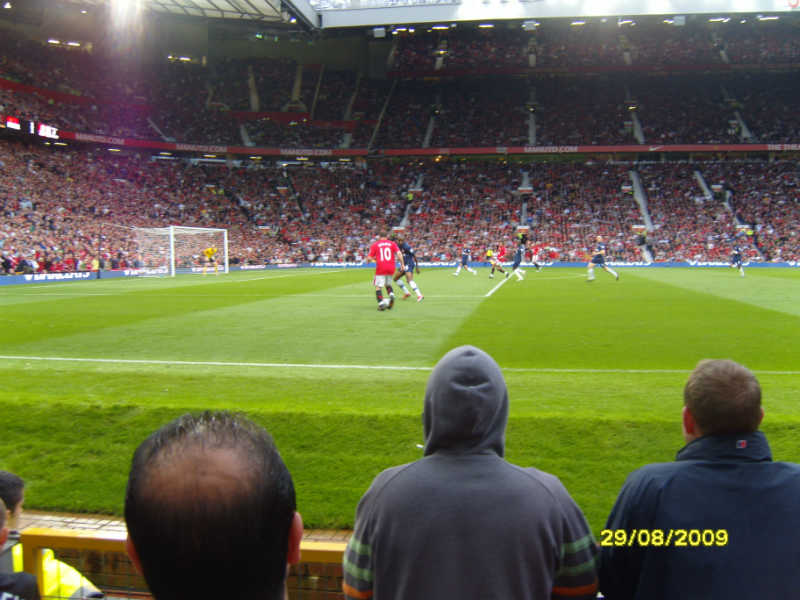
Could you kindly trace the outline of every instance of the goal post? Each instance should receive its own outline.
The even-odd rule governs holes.
[[[133,227],[138,253],[137,260],[142,274],[175,276],[179,272],[191,273],[202,271],[204,252],[207,248],[213,247],[217,249],[216,259],[219,270],[229,273],[229,258],[227,229],[176,226],[153,228]]]

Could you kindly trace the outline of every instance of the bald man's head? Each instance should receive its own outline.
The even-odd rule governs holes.
[[[246,418],[224,412],[206,412],[199,416],[185,415],[169,423],[148,437],[135,451],[126,492],[125,513],[129,537],[150,590],[157,600],[219,598],[282,599],[287,560],[288,539],[296,508],[292,479],[269,434]]]

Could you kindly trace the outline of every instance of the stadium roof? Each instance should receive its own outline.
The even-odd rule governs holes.
[[[67,0],[74,4],[94,6],[136,5],[151,13],[211,19],[240,20],[272,23],[287,22],[295,17],[311,28],[326,28],[395,25],[400,24],[477,21],[494,21],[543,18],[639,15],[724,14],[770,12],[774,13],[799,12],[796,8],[797,0],[605,0],[601,3],[594,0]]]
[[[281,0],[127,0],[128,5],[138,5],[145,10],[155,13],[215,19],[276,20],[281,19]],[[126,3],[126,0],[69,0],[74,4],[96,7],[110,6],[121,3]]]

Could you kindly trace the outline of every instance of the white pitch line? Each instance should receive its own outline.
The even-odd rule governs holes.
[[[298,368],[344,370],[348,369],[363,370],[422,371],[429,371],[434,367],[390,365],[357,365],[329,364],[285,363],[239,362],[209,361],[188,361],[145,359],[86,358],[74,357],[55,357],[0,355],[0,360],[72,362],[111,364],[157,365],[174,366],[201,366],[278,368]],[[690,373],[690,369],[608,369],[586,368],[502,368],[507,372],[532,373],[566,373],[625,374],[683,374]],[[756,373],[771,375],[800,375],[800,371],[783,371],[757,370]]]
[[[348,365],[326,364],[282,363],[225,362],[219,361],[187,361],[165,360],[133,359],[80,358],[60,357],[16,356],[4,356],[0,355],[0,359],[40,361],[97,363],[116,364],[160,365],[171,366],[211,366],[236,367],[285,368],[332,369],[364,369],[411,371],[429,371],[433,367],[390,366],[386,365]]]
[[[510,276],[506,277],[505,277],[496,285],[488,292],[486,293],[485,297],[489,297],[510,279]]]

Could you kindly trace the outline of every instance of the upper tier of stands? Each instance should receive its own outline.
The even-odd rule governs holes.
[[[205,66],[182,62],[136,65],[102,57],[100,53],[52,46],[9,34],[0,37],[0,79],[24,85],[13,89],[0,81],[0,113],[47,123],[60,129],[112,136],[203,144],[297,148],[402,148],[439,147],[717,143],[797,143],[800,121],[796,98],[800,97],[800,43],[791,24],[754,22],[725,28],[702,25],[678,27],[652,23],[633,26],[593,23],[578,27],[544,27],[536,31],[455,29],[394,36],[389,80],[371,79],[352,71],[333,70],[318,64],[300,64],[289,58],[220,59]]]
[[[481,71],[517,71],[528,68],[569,69],[669,66],[772,65],[800,63],[800,44],[794,24],[786,21],[762,21],[752,18],[723,23],[705,23],[694,21],[680,27],[657,19],[625,20],[547,22],[529,31],[524,31],[516,24],[489,30],[453,29],[399,33],[399,45],[392,68],[404,73],[439,71],[445,73],[452,71],[463,73]]]

